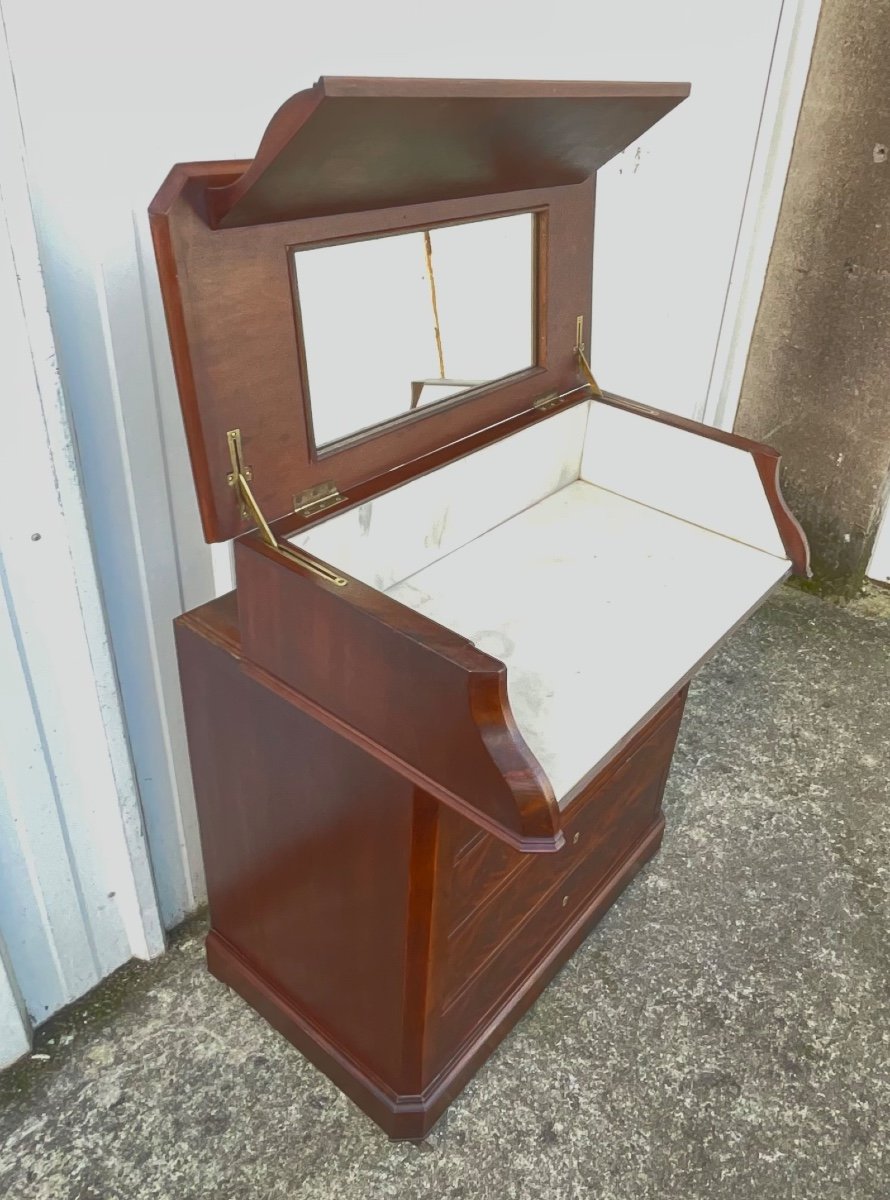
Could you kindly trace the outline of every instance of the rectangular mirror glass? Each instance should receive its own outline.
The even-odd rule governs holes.
[[[294,271],[316,448],[322,447],[518,373],[534,365],[535,287],[534,214],[522,214],[294,252]]]

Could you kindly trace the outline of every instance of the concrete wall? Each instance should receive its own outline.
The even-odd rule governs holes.
[[[886,497],[890,467],[890,2],[886,0],[824,0],[782,207],[743,385],[736,430],[776,445],[785,454],[783,488],[811,538],[816,585],[823,591],[852,596],[862,583]]]

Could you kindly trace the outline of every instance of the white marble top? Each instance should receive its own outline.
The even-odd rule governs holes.
[[[548,775],[558,799],[564,801],[575,784],[692,671],[722,638],[789,572],[788,561],[582,481],[573,482],[389,589],[389,595],[474,641],[478,647],[508,664],[508,692],[518,727]]]

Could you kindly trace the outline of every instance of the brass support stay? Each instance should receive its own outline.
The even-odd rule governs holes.
[[[255,522],[265,543],[283,557],[296,563],[338,587],[347,587],[348,580],[322,564],[314,561],[292,546],[279,541],[272,531],[253,494],[250,485],[253,471],[244,463],[240,429],[228,431],[227,438],[231,468],[227,476],[228,483],[235,490],[240,502],[242,518]]]
[[[259,529],[265,542],[272,547],[277,547],[278,543],[256,501],[249,484],[252,474],[251,470],[243,464],[243,458],[240,429],[228,431],[227,438],[230,461],[232,469],[227,476],[228,483],[235,489],[240,501],[242,519],[252,519]]]
[[[583,338],[583,316],[578,316],[576,328],[576,342],[575,349],[581,371],[594,394],[601,398],[603,394],[593,374],[588,360],[585,354],[585,348]]]

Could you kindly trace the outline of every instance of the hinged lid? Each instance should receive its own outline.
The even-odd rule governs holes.
[[[229,432],[240,429],[239,448],[257,507],[272,524],[304,504],[304,514],[318,513],[357,486],[532,408],[538,400],[586,382],[577,320],[589,321],[594,177],[599,166],[624,149],[689,93],[685,84],[323,78],[285,103],[271,121],[253,162],[184,164],[174,168],[149,208],[172,349],[205,535],[210,542],[234,537],[256,523],[234,485]],[[294,251],[415,231],[425,236],[431,274],[429,231],[513,214],[532,214],[534,274],[531,365],[476,386],[476,372],[447,370],[439,339],[439,379],[419,370],[406,393],[404,413],[352,434],[316,446]],[[356,327],[345,320],[342,332],[342,389],[362,389],[361,363],[350,359]],[[447,398],[420,408],[425,387]]]
[[[322,77],[313,87],[292,97],[278,110],[269,125],[252,164],[237,181],[208,191],[208,214],[212,225],[226,228],[306,217],[582,182],[644,132],[689,93],[688,85],[668,83],[406,79]]]

